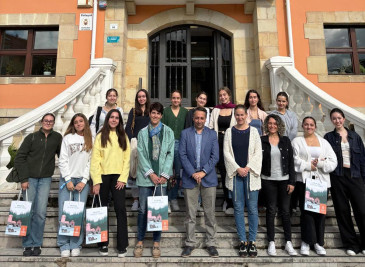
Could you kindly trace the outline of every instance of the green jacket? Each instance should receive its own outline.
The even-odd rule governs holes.
[[[152,170],[152,166],[150,158],[149,145],[149,139],[148,126],[140,131],[137,138],[138,142],[138,147],[137,145],[138,153],[137,183],[138,186],[146,187],[150,187],[155,186],[149,177],[150,170]],[[168,179],[173,174],[172,170],[174,155],[174,134],[172,130],[167,126],[163,124],[163,141],[161,145],[159,159],[159,173],[156,173],[156,175],[160,176],[162,175]],[[166,184],[162,185],[166,187]]]
[[[177,118],[172,111],[171,106],[165,108],[163,114],[163,118],[162,116],[161,122],[165,124],[173,130],[175,140],[179,140],[180,139],[181,131],[185,129],[185,121],[188,111],[185,107],[180,107],[180,109]]]
[[[24,140],[19,149],[15,158],[14,162],[14,166],[17,170],[21,181],[24,182],[28,181],[29,178],[43,178],[50,177],[54,174],[55,164],[55,157],[56,153],[59,157],[62,139],[62,135],[60,133],[53,131],[50,132],[47,137],[45,135],[41,128],[39,131],[28,135]]]

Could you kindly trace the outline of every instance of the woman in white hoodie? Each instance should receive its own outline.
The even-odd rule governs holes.
[[[297,182],[296,187],[298,189],[299,199],[299,204],[301,211],[300,223],[301,227],[301,236],[302,242],[300,252],[303,255],[309,255],[310,246],[313,246],[317,254],[322,256],[326,255],[326,251],[323,246],[324,244],[325,220],[325,215],[305,210],[304,209],[304,200],[306,185],[306,180],[310,179],[314,176],[322,182],[327,183],[327,188],[331,188],[330,179],[330,172],[334,171],[337,165],[337,158],[330,144],[324,139],[315,133],[316,127],[316,120],[311,117],[305,117],[302,123],[302,127],[304,131],[304,137],[296,137],[292,142],[294,161],[294,165],[296,173]]]
[[[86,202],[89,190],[88,182],[89,178],[90,160],[92,148],[92,134],[87,119],[84,114],[76,113],[72,118],[63,138],[59,160],[59,166],[61,174],[60,180],[59,199],[59,221],[61,219],[64,202],[68,200]],[[80,251],[84,236],[83,224],[82,222],[79,236],[73,236],[57,235],[57,244],[60,248],[61,252],[61,257],[67,257],[71,256],[76,257],[80,255]],[[72,199],[69,198],[71,194]]]

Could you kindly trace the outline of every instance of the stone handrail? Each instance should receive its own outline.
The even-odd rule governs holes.
[[[8,148],[13,142],[13,136],[20,133],[23,141],[28,134],[34,132],[35,126],[40,120],[45,113],[51,112],[55,114],[56,118],[54,126],[54,130],[59,132],[64,133],[72,117],[76,113],[84,113],[87,117],[91,116],[96,109],[105,99],[105,92],[113,86],[113,74],[116,67],[115,63],[111,59],[103,58],[92,60],[91,68],[77,81],[68,88],[46,103],[35,109],[25,114],[10,122],[0,126],[0,186],[5,183],[5,179],[9,171],[6,166],[10,160],[10,156],[8,152]]]
[[[356,132],[360,135],[363,141],[365,141],[365,114],[358,111],[339,101],[316,86],[302,75],[293,65],[290,58],[282,57],[273,57],[266,63],[266,67],[270,70],[270,77],[273,105],[275,104],[276,94],[280,91],[284,91],[288,93],[289,97],[289,108],[298,114],[298,124],[301,129],[302,119],[306,116],[311,116],[315,118],[317,122],[317,132],[322,136],[327,132],[332,131],[334,127],[330,119],[329,112],[335,107],[340,108],[345,114],[347,124],[353,124]]]

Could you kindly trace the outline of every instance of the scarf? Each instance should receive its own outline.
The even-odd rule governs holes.
[[[148,124],[149,137],[152,138],[152,159],[155,161],[157,161],[159,157],[159,154],[161,145],[159,137],[160,136],[160,132],[163,126],[161,122],[159,122],[159,123],[154,129],[151,123]]]
[[[224,109],[229,109],[237,107],[235,106],[237,105],[230,102],[226,104],[223,104],[217,105],[213,108]]]

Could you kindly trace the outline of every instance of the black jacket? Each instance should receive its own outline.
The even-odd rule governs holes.
[[[39,131],[28,135],[24,140],[19,149],[15,158],[14,162],[14,166],[17,170],[21,181],[24,182],[28,181],[28,178],[43,178],[50,177],[54,174],[55,164],[55,157],[56,153],[59,157],[62,139],[62,135],[60,133],[53,131],[50,132],[47,137],[45,135],[41,128]]]
[[[282,176],[289,175],[289,179],[288,184],[295,185],[296,180],[295,175],[294,164],[293,151],[290,139],[286,136],[279,136],[280,139],[278,145],[281,155],[281,159],[282,172]],[[271,147],[268,135],[264,136],[261,136],[262,148],[263,156],[261,174],[270,177],[271,175]]]
[[[363,142],[361,138],[357,133],[350,130],[346,128],[348,135],[348,140],[350,147],[350,163],[351,177],[358,178],[362,177],[365,181],[365,150]],[[341,136],[334,129],[334,131],[326,133],[324,137],[331,145],[337,157],[338,164],[335,170],[331,173],[332,175],[343,176],[343,161],[341,145]]]

